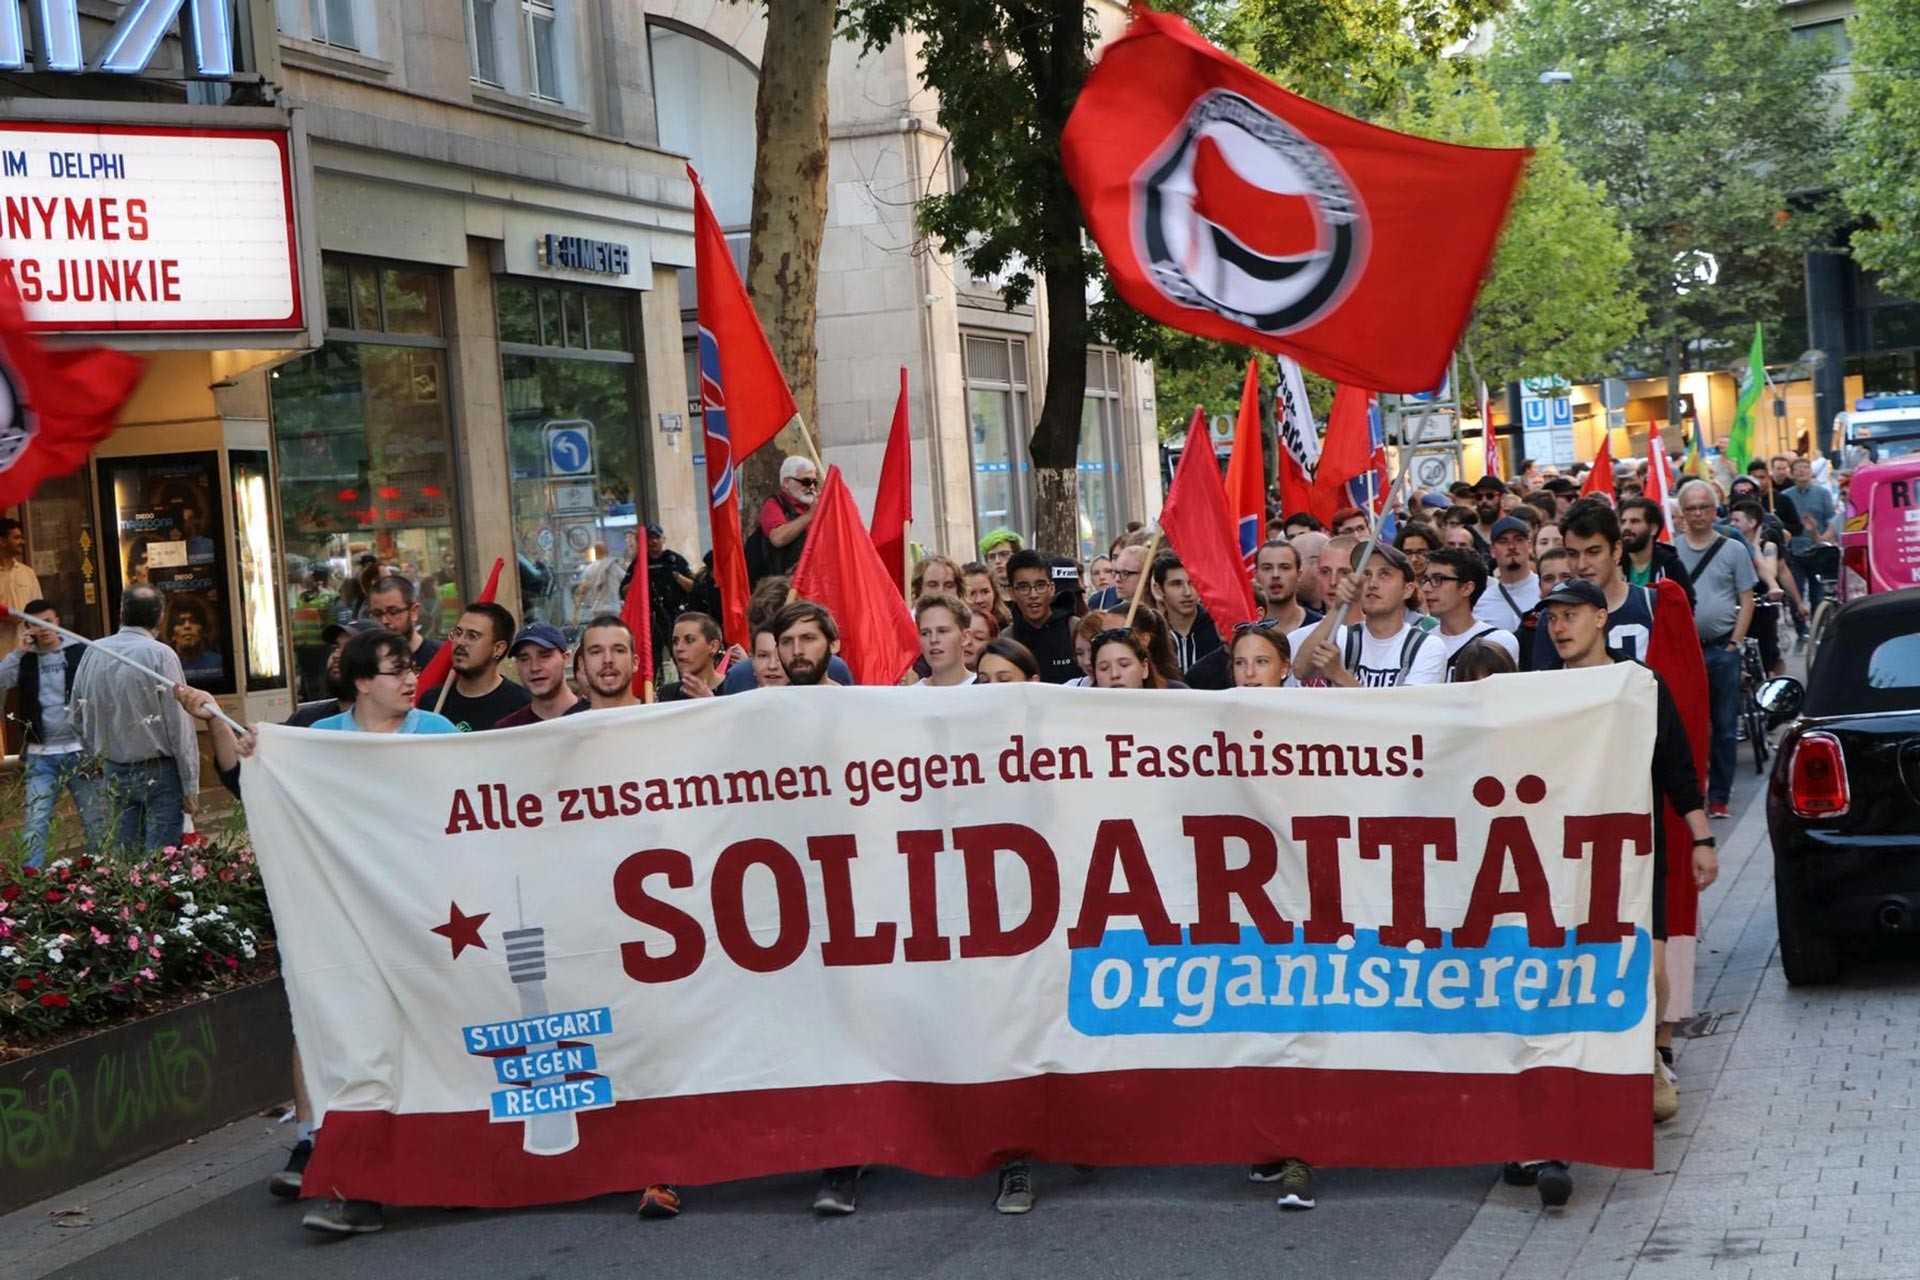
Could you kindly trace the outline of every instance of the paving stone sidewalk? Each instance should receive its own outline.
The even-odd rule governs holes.
[[[1767,842],[1763,796],[1752,793],[1730,835],[1722,825],[1722,880],[1704,901],[1698,989],[1700,1009],[1724,1015],[1709,1034],[1678,1042],[1681,1114],[1658,1131],[1654,1170],[1617,1172],[1577,1166],[1574,1201],[1562,1211],[1542,1211],[1534,1191],[1497,1185],[1434,1279],[1585,1280],[1752,1280],[1791,1275],[1797,1280],[1870,1280],[1920,1277],[1920,967],[1895,961],[1855,964],[1838,987],[1789,989],[1777,964],[1771,851]]]

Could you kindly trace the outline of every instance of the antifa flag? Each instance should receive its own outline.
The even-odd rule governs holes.
[[[142,377],[143,365],[137,358],[106,348],[48,348],[28,332],[20,298],[10,278],[0,277],[0,507],[8,507],[30,498],[42,482],[69,474],[85,464],[90,448],[113,432],[120,412]]]
[[[1465,147],[1422,139],[1371,126],[1294,95],[1205,42],[1179,17],[1145,11],[1102,53],[1062,134],[1062,160],[1119,295],[1136,309],[1179,330],[1291,356],[1330,378],[1379,391],[1417,393],[1439,384],[1468,315],[1526,161],[1526,150]]]

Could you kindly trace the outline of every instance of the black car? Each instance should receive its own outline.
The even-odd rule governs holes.
[[[1781,740],[1768,791],[1768,825],[1775,861],[1776,906],[1784,976],[1795,985],[1833,982],[1839,977],[1843,941],[1920,930],[1920,588],[1859,597],[1840,608],[1816,654],[1804,688],[1790,678],[1768,681],[1758,699],[1778,717],[1797,716]]]

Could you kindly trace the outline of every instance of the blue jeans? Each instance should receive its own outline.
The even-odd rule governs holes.
[[[1741,657],[1739,653],[1722,645],[1703,647],[1708,684],[1711,727],[1709,765],[1708,799],[1710,803],[1727,803],[1730,799],[1737,754],[1736,729],[1741,696]]]
[[[108,761],[105,765],[107,801],[116,814],[117,851],[128,857],[178,844],[183,834],[182,790],[176,763],[170,758],[126,764]]]
[[[99,850],[104,823],[99,779],[85,767],[86,755],[80,751],[44,754],[27,754],[25,758],[25,822],[23,834],[26,865],[38,867],[43,864],[53,810],[63,789],[70,792],[81,820],[83,834],[89,849]]]

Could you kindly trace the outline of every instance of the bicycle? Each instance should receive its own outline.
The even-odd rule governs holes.
[[[1741,681],[1740,721],[1744,736],[1752,745],[1756,771],[1764,775],[1770,751],[1767,737],[1769,728],[1768,714],[1757,700],[1757,692],[1769,677],[1762,659],[1758,641],[1750,636],[1743,641],[1740,657]]]

